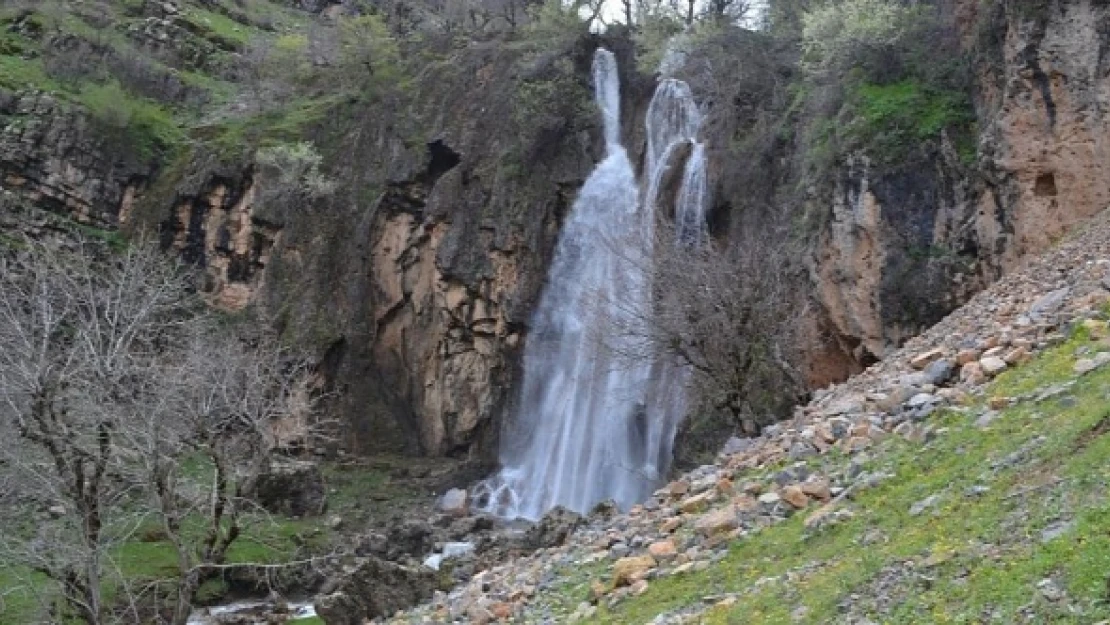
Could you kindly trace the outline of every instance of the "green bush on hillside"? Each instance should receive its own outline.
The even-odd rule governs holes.
[[[76,99],[86,110],[106,139],[120,142],[122,148],[128,148],[133,155],[141,160],[147,160],[172,153],[184,142],[185,136],[169,111],[153,102],[130,95],[115,80],[106,83],[86,86],[81,90]]]

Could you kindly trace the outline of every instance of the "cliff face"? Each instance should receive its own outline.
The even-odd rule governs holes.
[[[454,58],[430,63],[406,94],[343,105],[311,132],[341,188],[329,200],[275,199],[276,180],[246,160],[226,162],[201,149],[161,170],[117,149],[89,127],[90,121],[46,95],[25,91],[0,97],[2,187],[36,204],[99,228],[158,227],[164,246],[206,270],[205,291],[214,305],[231,313],[254,306],[293,339],[315,350],[333,393],[331,402],[349,447],[362,452],[390,451],[489,458],[495,447],[499,418],[511,410],[521,344],[564,216],[601,150],[590,93],[590,57],[599,40],[586,38],[557,50],[522,52],[503,42],[476,43]],[[1031,11],[961,0],[952,7],[963,20],[967,46],[984,46],[977,68],[978,162],[969,165],[945,139],[923,149],[911,167],[877,167],[864,151],[837,171],[828,194],[808,199],[823,206],[824,217],[807,255],[817,306],[808,324],[812,383],[819,385],[842,378],[881,357],[1110,202],[1110,177],[1105,176],[1110,98],[1110,9],[1095,1],[1053,2]],[[636,161],[643,147],[642,119],[654,81],[635,73],[630,42],[614,36],[605,42],[621,56],[626,144]],[[719,180],[715,187],[723,195],[743,193]],[[738,195],[717,200],[741,205]]]
[[[1110,95],[1110,63],[1105,58],[1110,39],[1110,9],[1100,2],[1049,2],[1035,10],[967,2],[955,3],[967,46],[982,46],[977,64],[978,163],[973,167],[964,166],[946,140],[913,166],[892,172],[871,167],[865,154],[852,159],[837,180],[829,217],[816,246],[811,272],[819,301],[829,319],[834,339],[855,361],[853,368],[873,362],[965,301],[968,297],[1019,264],[1027,255],[1044,250],[1077,223],[1106,207],[1110,199],[1110,179],[1105,174],[1110,126],[1106,113]]]
[[[154,171],[151,165],[114,149],[113,144],[93,129],[90,119],[49,95],[35,92],[6,93],[0,92],[0,187],[42,208],[71,217],[81,223],[103,228],[114,228],[127,220],[137,195],[144,189]]]
[[[259,168],[232,169],[197,154],[163,201],[145,202],[147,219],[161,222],[164,244],[206,270],[208,296],[215,305],[233,313],[254,303],[294,340],[315,350],[334,392],[333,407],[343,424],[344,444],[361,452],[393,451],[492,458],[501,414],[507,412],[518,375],[517,362],[530,311],[541,289],[560,224],[601,150],[590,91],[590,63],[597,41],[581,40],[561,54],[539,55],[522,64],[512,52],[492,46],[469,51],[452,63],[432,67],[405,100],[368,103],[316,128],[317,142],[334,162],[330,166],[345,182],[331,199],[312,201],[273,197],[274,182]],[[166,203],[172,208],[160,214],[157,205]],[[637,92],[630,73],[630,92]]]

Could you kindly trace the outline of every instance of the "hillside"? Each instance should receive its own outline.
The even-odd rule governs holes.
[[[0,585],[0,622],[216,621],[223,605],[258,601],[242,619],[283,621],[314,610],[331,625],[397,615],[397,622],[1097,622],[1110,619],[1105,455],[1110,267],[1110,4],[1090,0],[188,0],[0,0],[0,283],[4,319],[36,319],[35,282],[97,285],[65,303],[59,332],[10,322],[0,332],[0,515]],[[150,330],[164,338],[113,350],[145,364],[104,384],[94,357],[81,386],[44,363],[74,347],[75,324],[100,329],[98,307],[128,302],[136,283],[165,269],[180,299]],[[251,453],[199,459],[185,449],[240,432],[222,422],[181,434],[197,415],[191,392],[226,386],[281,405],[250,421]],[[126,427],[138,423],[168,432],[182,497],[167,496]],[[69,455],[28,436],[27,419],[47,399],[57,400],[55,440],[79,443]],[[227,384],[251,366],[270,346],[274,357],[260,383]],[[86,460],[99,452],[101,493],[84,496]],[[173,330],[194,323],[212,347]],[[154,270],[136,271],[124,261],[143,257]],[[20,387],[32,370],[51,382]],[[80,513],[120,512],[104,524]],[[166,373],[197,362],[180,381]],[[67,539],[80,555],[57,557]]]
[[[422,609],[387,622],[475,622],[720,623],[1095,623],[1110,617],[1107,590],[1110,550],[1108,489],[1110,358],[1110,213],[1103,213],[1050,251],[989,288],[884,361],[798,409],[795,418],[749,440],[733,439],[717,460],[671,482],[627,515],[595,514],[560,546],[486,571]]]

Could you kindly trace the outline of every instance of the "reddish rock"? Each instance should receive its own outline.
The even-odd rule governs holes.
[[[805,508],[809,502],[809,498],[799,485],[789,485],[782,490],[780,496],[792,506],[797,509]]]

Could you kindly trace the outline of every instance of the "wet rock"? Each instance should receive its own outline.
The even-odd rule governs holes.
[[[540,521],[526,532],[524,539],[525,544],[532,549],[537,549],[553,547],[564,544],[569,536],[585,521],[582,516],[561,506],[557,506],[542,517]]]
[[[316,612],[327,625],[361,625],[365,619],[391,615],[397,611],[430,599],[435,589],[435,572],[426,568],[410,568],[371,557],[363,559],[358,565],[343,575],[341,580],[332,584],[333,590],[327,594],[319,596],[313,601]]]
[[[439,509],[446,514],[453,516],[460,517],[466,516],[469,510],[469,497],[466,489],[455,488],[447,491],[439,500],[438,505]]]
[[[591,510],[589,514],[589,519],[609,519],[619,514],[620,510],[618,505],[613,499],[607,499],[595,505]]]

